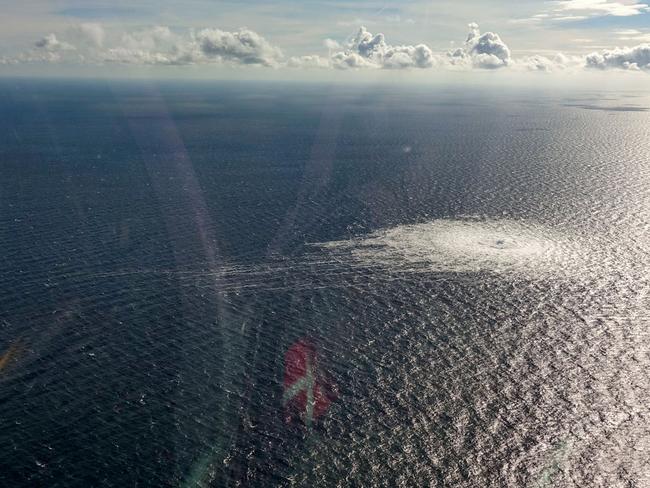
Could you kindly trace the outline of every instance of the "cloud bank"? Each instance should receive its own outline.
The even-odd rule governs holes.
[[[509,47],[496,32],[482,33],[476,23],[469,24],[469,31],[462,46],[445,53],[435,53],[426,43],[390,45],[383,33],[372,33],[363,25],[346,42],[324,39],[323,49],[328,52],[286,57],[281,49],[253,30],[243,28],[233,31],[210,28],[180,33],[165,26],[155,26],[123,32],[106,31],[100,23],[82,23],[62,33],[50,33],[36,40],[30,49],[14,57],[0,57],[0,64],[13,64],[47,62],[52,63],[156,65],[206,65],[211,64],[303,69],[351,69],[422,70],[427,69],[450,70],[498,70],[511,69],[519,71],[554,72],[564,70],[594,69],[601,70],[613,69],[650,72],[650,43],[642,43],[635,46],[605,50],[584,56],[567,56],[561,53],[550,56],[538,54],[514,58]],[[619,30],[631,40],[643,39],[643,32]]]
[[[529,71],[544,72],[554,72],[573,69],[580,69],[584,64],[584,58],[579,56],[567,56],[562,53],[558,53],[551,57],[539,55],[528,56],[514,61],[515,67]]]
[[[99,64],[110,63],[152,65],[183,65],[220,63],[225,64],[258,65],[268,67],[277,67],[283,63],[283,52],[256,32],[243,28],[232,32],[208,28],[181,36],[165,26],[155,26],[124,33],[107,46],[106,33],[100,24],[85,23],[73,28],[69,33],[76,45],[59,40],[55,34],[50,34],[36,41],[33,50],[23,53],[14,59],[19,62],[54,61],[95,63]],[[63,55],[63,51],[77,51],[72,55]],[[58,53],[56,57],[52,56],[46,57],[44,53]]]

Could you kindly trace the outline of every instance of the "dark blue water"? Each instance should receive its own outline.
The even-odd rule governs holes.
[[[0,484],[8,486],[153,486],[392,485],[415,486],[644,486],[650,482],[649,341],[650,190],[650,100],[646,93],[554,93],[537,90],[485,90],[238,83],[148,83],[3,80],[0,84],[0,385]],[[311,429],[286,421],[282,401],[283,357],[290,345],[305,336],[317,345],[323,369],[340,395]]]

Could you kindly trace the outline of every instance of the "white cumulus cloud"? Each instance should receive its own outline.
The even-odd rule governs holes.
[[[195,37],[201,52],[206,58],[216,59],[250,65],[278,66],[283,54],[280,49],[272,45],[264,38],[252,30],[242,28],[234,32],[223,31],[218,29],[203,29]]]
[[[467,66],[482,69],[494,69],[506,67],[512,64],[511,52],[507,45],[503,42],[498,34],[492,32],[480,33],[479,26],[475,23],[469,23],[470,30],[463,46],[448,53],[448,59],[452,65],[463,66]]]
[[[55,34],[51,33],[43,37],[35,42],[35,47],[51,52],[73,50],[76,48],[67,42],[61,41],[57,38]]]
[[[639,70],[650,71],[650,42],[632,47],[617,48],[593,53],[586,57],[586,68],[605,70],[610,69]]]
[[[331,66],[337,69],[362,68],[378,68],[379,66],[366,58],[354,52],[347,52],[341,51],[333,54],[331,57]]]
[[[529,71],[548,72],[555,72],[564,70],[581,68],[584,64],[584,57],[576,56],[568,56],[562,53],[558,53],[550,57],[539,55],[534,55],[516,59],[514,63],[515,66]]]
[[[436,62],[436,58],[431,49],[424,44],[410,45],[391,45],[386,42],[385,37],[382,33],[372,34],[362,25],[357,32],[348,42],[344,50],[336,52],[331,55],[332,65],[336,68],[360,68],[364,67],[393,69],[414,68],[431,68]],[[331,43],[327,46],[331,48],[335,45]]]

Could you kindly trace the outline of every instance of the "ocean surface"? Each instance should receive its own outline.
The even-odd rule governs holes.
[[[294,83],[28,81],[4,79],[0,87],[0,487],[379,486],[486,487],[650,487],[650,93],[491,88],[303,85]],[[319,374],[337,394],[310,426],[282,400],[286,351],[303,339],[317,350]]]

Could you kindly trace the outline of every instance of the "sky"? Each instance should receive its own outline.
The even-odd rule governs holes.
[[[347,0],[206,0],[170,1],[30,0],[26,2],[0,0],[0,75],[43,75],[108,74],[127,77],[148,74],[196,77],[313,78],[356,76],[360,73],[417,78],[463,73],[553,73],[562,75],[591,73],[650,77],[650,5],[641,0],[522,0],[514,1],[484,0],[403,1]]]

